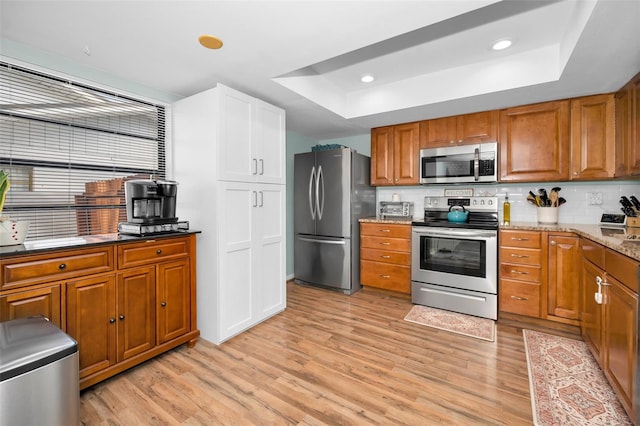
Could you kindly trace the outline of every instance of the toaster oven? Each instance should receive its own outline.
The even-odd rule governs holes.
[[[379,204],[379,216],[383,219],[387,218],[390,219],[404,219],[411,220],[413,216],[413,202],[399,201],[381,201]]]

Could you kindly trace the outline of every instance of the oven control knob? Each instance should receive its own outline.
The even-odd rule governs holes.
[[[477,200],[474,199],[472,202],[473,205],[476,205],[477,204]]]
[[[491,205],[492,205],[492,200],[488,200],[488,204]]]
[[[481,200],[480,203],[482,205],[484,205],[484,200]]]

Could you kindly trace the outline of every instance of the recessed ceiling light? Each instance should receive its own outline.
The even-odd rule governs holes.
[[[369,83],[373,81],[374,79],[374,77],[370,75],[366,75],[362,77],[361,80],[364,83]]]
[[[511,46],[512,42],[511,40],[507,39],[502,39],[494,42],[492,46],[493,50],[502,50],[507,48]]]
[[[201,35],[198,39],[201,45],[207,48],[212,49],[218,49],[222,47],[223,46],[223,42],[218,38],[214,36],[204,34],[206,35]]]

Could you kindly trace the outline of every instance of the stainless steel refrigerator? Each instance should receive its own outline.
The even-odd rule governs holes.
[[[375,188],[370,186],[370,158],[347,148],[336,149],[297,154],[294,161],[294,277],[297,282],[338,290],[350,294],[360,289],[359,232],[359,218],[375,216]]]

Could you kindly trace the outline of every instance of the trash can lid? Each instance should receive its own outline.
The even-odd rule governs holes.
[[[4,381],[51,363],[77,352],[77,342],[43,316],[32,317],[0,322],[0,363],[0,381]]]

